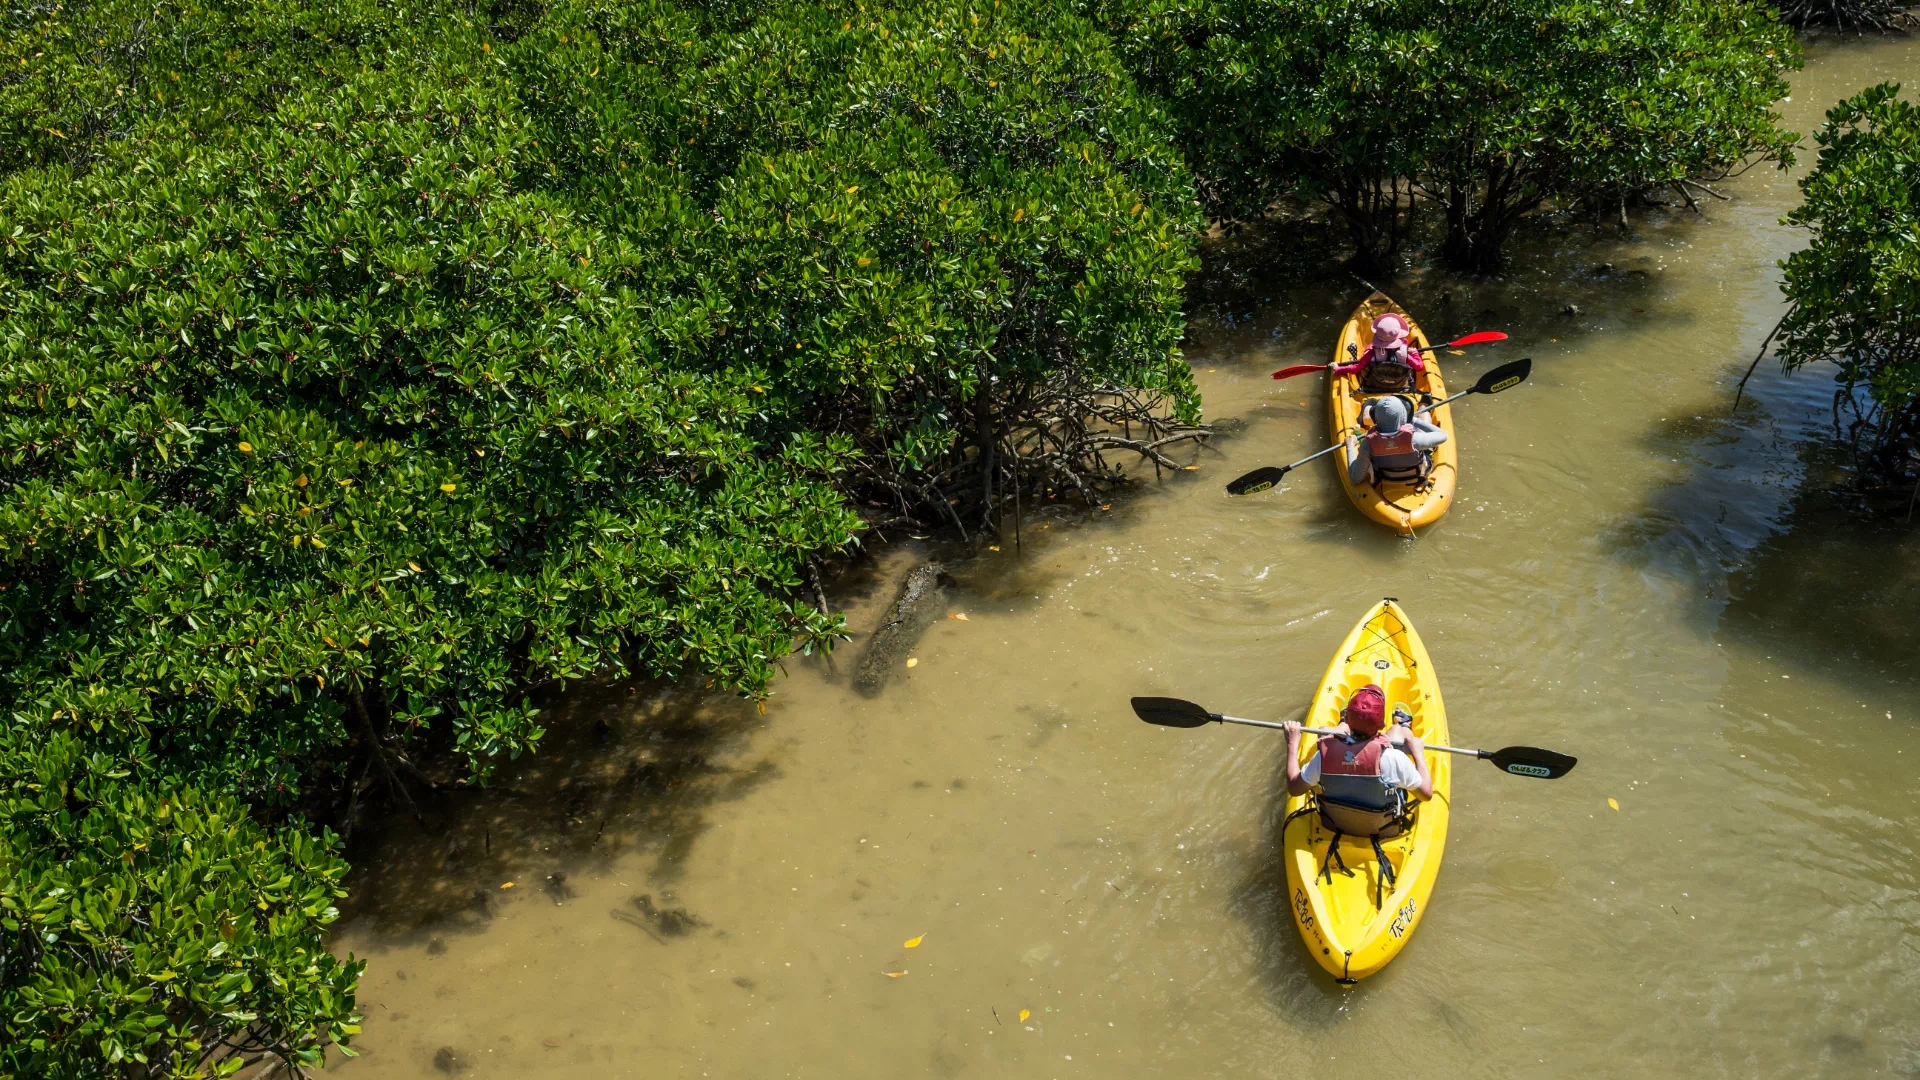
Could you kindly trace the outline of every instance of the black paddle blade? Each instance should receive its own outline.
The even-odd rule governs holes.
[[[1571,771],[1577,762],[1576,758],[1548,750],[1523,746],[1510,746],[1494,752],[1488,756],[1496,768],[1514,775],[1546,779],[1556,779]]]
[[[1524,381],[1530,374],[1532,360],[1530,357],[1514,361],[1491,370],[1484,374],[1470,391],[1479,394],[1494,394],[1510,388]]]
[[[1157,697],[1133,697],[1131,701],[1133,709],[1142,720],[1156,725],[1184,728],[1197,728],[1213,721],[1214,717],[1198,704],[1180,699]]]
[[[1269,466],[1252,471],[1226,484],[1226,490],[1229,495],[1236,496],[1261,492],[1275,486],[1286,474],[1289,467],[1273,467]]]

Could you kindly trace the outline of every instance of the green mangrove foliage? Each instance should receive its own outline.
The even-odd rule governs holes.
[[[926,3],[802,5],[745,25],[709,27],[699,9],[666,3],[586,2],[558,5],[508,53],[544,143],[555,146],[551,188],[604,230],[660,253],[651,272],[663,287],[710,300],[717,332],[702,343],[709,370],[765,369],[771,410],[800,427],[848,436],[859,449],[852,485],[909,517],[991,529],[1008,497],[1065,487],[1092,499],[1117,476],[1103,455],[1141,453],[1171,468],[1164,443],[1197,435],[1198,400],[1180,353],[1182,288],[1201,220],[1166,118],[1137,93],[1103,37],[1084,20],[1047,4]]]
[[[326,88],[371,67],[431,65],[449,37],[459,50],[469,46],[444,28],[465,23],[467,7],[425,0],[404,6],[383,0],[337,0],[322,4],[268,4],[253,0],[55,0],[0,7],[0,171],[61,162],[82,168],[97,160],[111,142],[132,138],[202,137],[259,119],[300,88]]]
[[[1910,476],[1920,464],[1920,283],[1920,108],[1898,97],[1899,85],[1884,82],[1834,106],[1817,135],[1818,166],[1800,182],[1805,201],[1785,221],[1810,233],[1809,246],[1785,259],[1782,291],[1791,307],[1776,330],[1778,357],[1789,371],[1822,361],[1836,365],[1835,413],[1865,467],[1861,481],[1870,486],[1890,478]]]
[[[1436,208],[1445,220],[1444,259],[1458,270],[1495,272],[1516,223],[1547,202],[1583,202],[1625,215],[1628,199],[1654,188],[1670,188],[1690,203],[1707,182],[1759,160],[1787,159],[1795,136],[1779,129],[1772,104],[1787,92],[1781,73],[1798,64],[1795,42],[1770,11],[1743,0],[1658,0],[1642,3],[1507,0],[1268,3],[1263,0],[1088,0],[1096,18],[1113,32],[1133,71],[1173,104],[1185,149],[1216,217],[1252,218],[1285,196],[1321,201],[1346,224],[1363,266],[1388,270],[1406,238],[1416,199]]]
[[[84,749],[77,738],[13,727],[0,730],[0,1031],[0,1076],[39,1080],[83,1080],[111,1076],[182,1078],[226,1075],[266,1055],[300,1067],[320,1064],[325,1047],[355,1033],[354,986],[363,965],[331,956],[323,940],[347,868],[331,832],[314,837],[298,821],[271,832],[254,823],[244,805],[168,781],[149,781],[142,762]]]

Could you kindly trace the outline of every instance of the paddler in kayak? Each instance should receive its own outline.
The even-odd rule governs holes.
[[[1419,486],[1425,481],[1431,464],[1431,451],[1448,440],[1447,432],[1426,419],[1415,417],[1411,401],[1398,395],[1373,399],[1361,411],[1359,420],[1370,429],[1348,437],[1349,461],[1349,480],[1356,487],[1389,482]]]
[[[1415,393],[1417,376],[1425,370],[1424,361],[1418,348],[1410,343],[1411,328],[1405,316],[1390,312],[1375,318],[1371,344],[1350,363],[1333,366],[1331,375],[1337,377],[1357,373],[1361,390],[1371,393]]]
[[[1407,822],[1407,791],[1424,799],[1433,797],[1433,783],[1421,740],[1412,733],[1405,707],[1397,707],[1391,731],[1387,731],[1384,691],[1371,682],[1354,693],[1342,714],[1346,735],[1321,737],[1313,755],[1303,764],[1299,752],[1301,724],[1286,722],[1288,793],[1296,797],[1319,787],[1318,805],[1326,827],[1339,834],[1377,839],[1397,835]]]

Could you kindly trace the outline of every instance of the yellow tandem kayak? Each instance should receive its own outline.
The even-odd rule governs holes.
[[[1393,872],[1393,882],[1382,889],[1375,846],[1366,837],[1341,837],[1339,855],[1328,874],[1328,847],[1334,836],[1321,821],[1311,794],[1289,797],[1282,839],[1291,912],[1309,953],[1341,983],[1351,983],[1379,971],[1401,951],[1426,911],[1444,851],[1449,816],[1451,755],[1431,752],[1426,755],[1434,786],[1434,798],[1414,803],[1413,824],[1400,835],[1379,842]],[[1370,681],[1384,688],[1388,703],[1407,705],[1415,734],[1428,744],[1448,744],[1449,732],[1437,680],[1425,648],[1395,599],[1382,600],[1357,624],[1335,654],[1302,722],[1305,726],[1329,728],[1340,723],[1340,711],[1352,694]],[[1312,753],[1317,740],[1303,736],[1300,749],[1303,764]]]
[[[1450,436],[1446,442],[1435,448],[1425,491],[1416,490],[1412,484],[1383,483],[1377,487],[1350,482],[1349,465],[1357,451],[1349,448],[1333,455],[1340,483],[1359,510],[1368,517],[1405,534],[1437,521],[1452,504],[1457,478],[1458,447],[1451,421],[1451,406],[1441,406],[1427,416]],[[1417,388],[1437,401],[1447,396],[1439,364],[1424,332],[1406,311],[1385,294],[1376,292],[1353,311],[1334,349],[1334,364],[1350,363],[1349,345],[1362,352],[1371,340],[1373,319],[1390,312],[1407,317],[1412,342],[1422,353],[1425,370],[1418,378]],[[1329,421],[1333,439],[1338,442],[1357,426],[1360,411],[1368,400],[1386,395],[1362,391],[1356,374],[1328,378]]]

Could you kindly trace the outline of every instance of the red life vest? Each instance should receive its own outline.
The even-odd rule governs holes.
[[[1366,433],[1370,462],[1376,481],[1416,484],[1425,477],[1427,470],[1427,455],[1416,448],[1414,441],[1415,430],[1410,422],[1402,425],[1394,434],[1384,434],[1376,430]]]
[[[1382,754],[1391,744],[1386,733],[1382,732],[1363,742],[1350,743],[1332,736],[1320,741],[1321,774],[1380,776],[1379,762]]]

